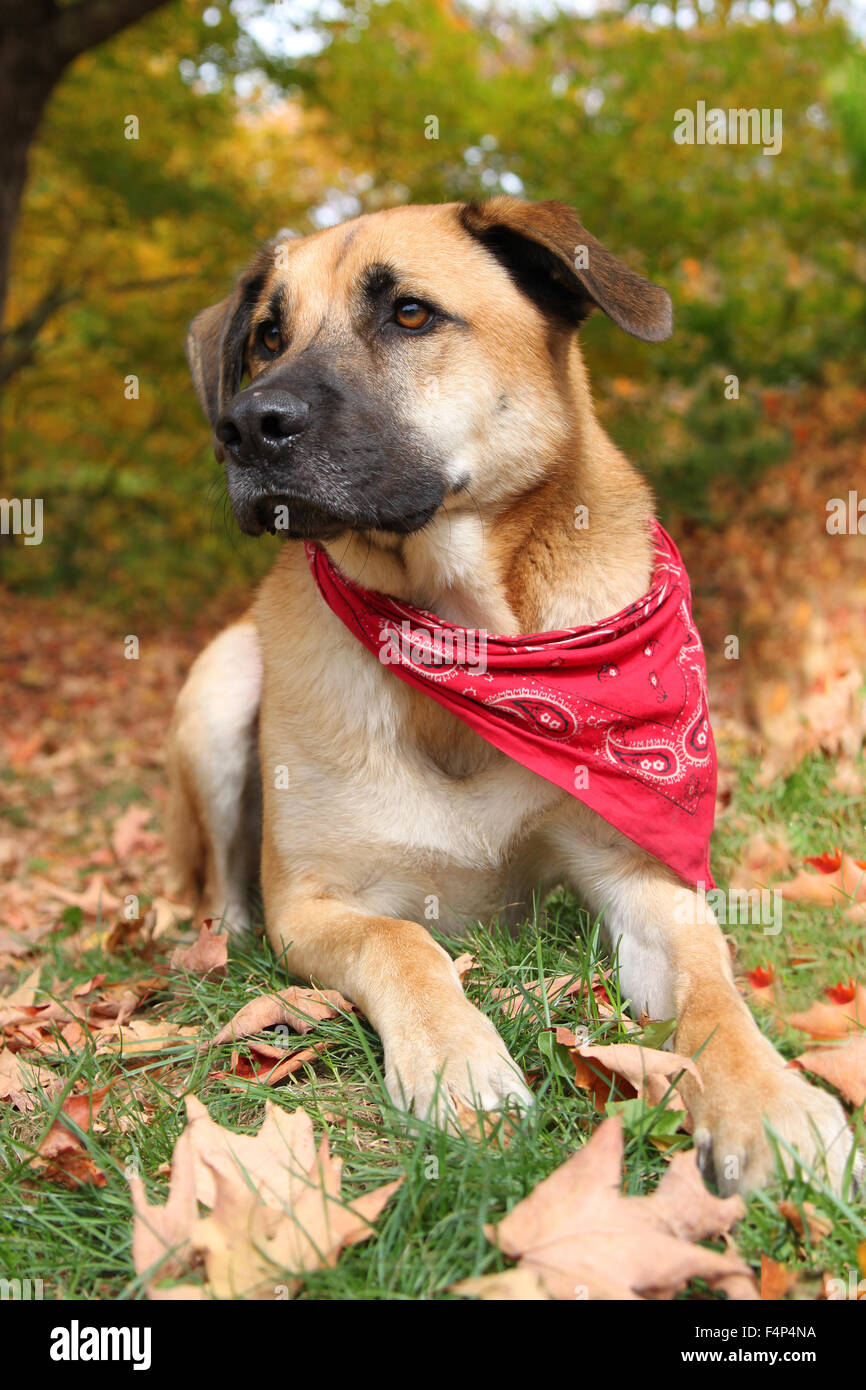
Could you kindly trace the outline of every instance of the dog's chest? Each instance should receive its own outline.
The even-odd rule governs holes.
[[[426,875],[459,868],[497,875],[505,871],[510,857],[543,816],[563,799],[563,793],[495,750],[424,693],[413,690],[379,662],[329,614],[317,642],[297,629],[291,647],[266,641],[260,741],[266,816],[273,818],[276,839],[289,859],[309,858],[389,864],[396,873],[423,869]]]

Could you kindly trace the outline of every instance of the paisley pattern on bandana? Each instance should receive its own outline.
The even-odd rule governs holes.
[[[337,568],[320,545],[306,544],[307,559],[322,598],[352,633],[399,678],[428,694],[500,751],[577,798],[688,882],[712,886],[708,855],[715,807],[716,757],[708,711],[706,668],[702,646],[692,618],[689,579],[674,543],[660,525],[654,522],[655,564],[651,588],[642,598],[601,623],[550,633],[503,636],[463,629],[423,610],[356,585]]]

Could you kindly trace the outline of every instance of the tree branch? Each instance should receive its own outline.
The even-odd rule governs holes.
[[[133,24],[164,5],[167,0],[83,0],[78,4],[65,7],[57,12],[52,25],[53,41],[64,62],[68,63],[80,54],[106,41],[125,28]]]
[[[38,302],[28,315],[7,331],[0,334],[0,388],[21,369],[32,362],[36,351],[38,337],[45,324],[62,309],[84,297],[83,290],[54,285]],[[128,293],[161,288],[190,278],[185,274],[174,274],[152,279],[136,280],[105,286],[103,293]]]

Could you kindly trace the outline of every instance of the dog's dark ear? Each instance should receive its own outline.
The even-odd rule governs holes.
[[[253,310],[265,283],[267,267],[270,263],[266,250],[238,281],[232,293],[225,299],[199,313],[189,326],[186,342],[186,352],[197,395],[209,422],[214,426],[225,404],[240,388],[246,364],[246,350]]]
[[[225,299],[199,313],[189,326],[186,341],[186,353],[196,392],[205,414],[213,427],[220,413],[222,344],[225,327],[232,313],[233,294]]]
[[[584,228],[574,210],[556,201],[531,202],[501,195],[485,202],[460,205],[459,215],[462,226],[501,262],[519,288],[545,312],[577,327],[596,306],[630,335],[649,342],[663,341],[672,334],[673,322],[671,299],[664,289],[645,280],[612,254]]]

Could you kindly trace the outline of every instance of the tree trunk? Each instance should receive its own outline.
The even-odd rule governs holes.
[[[11,248],[27,175],[29,151],[51,92],[68,65],[83,52],[93,48],[163,4],[166,0],[85,0],[58,8],[55,0],[0,0],[0,320],[2,324],[10,272]]]

